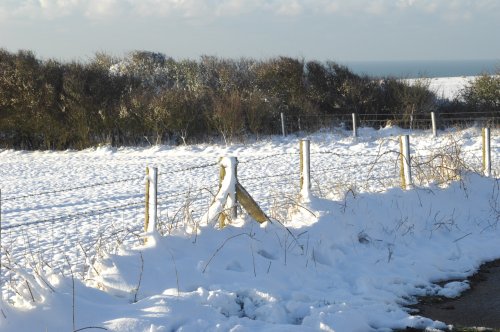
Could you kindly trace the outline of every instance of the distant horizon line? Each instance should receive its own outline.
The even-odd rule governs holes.
[[[265,60],[274,58],[285,57],[296,59],[302,59],[308,61],[320,61],[318,62],[332,61],[338,63],[374,63],[403,62],[475,62],[479,61],[494,62],[500,62],[500,56],[496,57],[480,58],[445,59],[441,58],[435,59],[428,58],[424,59],[357,59],[335,58],[334,56],[321,60],[320,57],[311,57],[300,55],[281,54],[253,56],[251,55],[226,56],[215,53],[205,53],[189,56],[177,56],[171,55],[166,52],[160,50],[142,49],[133,49],[120,52],[101,50],[96,50],[87,54],[82,54],[75,56],[64,56],[58,55],[48,56],[42,55],[34,49],[24,48],[18,48],[14,50],[8,48],[0,45],[0,49],[2,49],[12,53],[16,53],[20,51],[29,51],[43,60],[74,61],[81,61],[84,59],[92,59],[95,55],[100,53],[120,58],[125,57],[129,54],[135,52],[146,52],[159,53],[171,58],[178,60],[187,59],[197,59],[206,56],[211,56],[223,59],[244,59]]]

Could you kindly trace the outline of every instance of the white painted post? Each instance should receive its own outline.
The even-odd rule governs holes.
[[[356,114],[354,113],[352,113],[352,119],[353,133],[353,137],[357,137],[357,123]]]
[[[311,182],[310,169],[310,140],[305,139],[300,141],[300,195],[303,200],[309,201],[310,197]]]
[[[158,169],[155,167],[148,167],[148,179],[149,179],[148,183],[149,187],[148,192],[148,199],[147,214],[148,216],[146,232],[151,232],[156,230],[157,216],[157,199]]]
[[[228,157],[232,160],[230,164],[232,169],[231,173],[234,178],[231,182],[231,186],[228,193],[227,206],[230,212],[230,216],[231,220],[235,220],[237,217],[237,202],[236,197],[237,175],[237,166],[238,162],[236,157]]]
[[[411,170],[410,148],[409,135],[400,136],[401,153],[402,175],[402,185],[403,189],[411,189],[413,185],[412,181]]]
[[[436,121],[435,112],[431,112],[431,116],[432,128],[433,137],[437,137],[437,128]]]
[[[489,177],[491,174],[491,148],[490,141],[491,139],[490,128],[483,128],[482,131],[482,141],[483,167],[483,171],[485,176]]]
[[[284,137],[286,136],[285,127],[285,122],[284,113],[282,112],[280,113],[281,119],[282,135]]]
[[[225,178],[229,174],[233,177],[230,182],[230,186],[228,190],[228,195],[225,202],[224,210],[230,213],[223,213],[225,212],[219,214],[219,227],[222,229],[226,224],[226,218],[229,217],[230,221],[237,219],[237,208],[236,189],[238,181],[237,180],[237,164],[238,162],[236,157],[224,157],[219,159],[220,169],[220,180],[219,189],[220,189]],[[230,171],[225,168],[227,167],[231,167]]]
[[[149,171],[149,167],[146,167],[145,189],[145,212],[144,227],[144,231],[146,232],[148,231],[149,219],[149,194],[150,184]]]
[[[0,289],[2,289],[3,285],[1,281],[2,275],[2,252],[1,248],[2,248],[1,244],[2,238],[2,217],[1,219],[2,213],[2,201],[1,188],[0,190]],[[3,302],[3,292],[0,292],[0,309],[3,313],[2,300]]]

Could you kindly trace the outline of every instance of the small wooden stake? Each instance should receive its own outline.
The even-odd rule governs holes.
[[[355,113],[352,113],[352,119],[353,133],[353,137],[357,137],[358,136],[357,129],[357,118]]]
[[[2,214],[2,193],[0,188],[0,288],[1,290],[3,285],[2,282],[2,252],[1,248],[2,248],[1,244],[2,238],[2,220],[1,216]],[[0,311],[1,309],[3,314],[3,307],[1,307],[3,299],[3,294],[4,293],[0,292]]]
[[[433,137],[437,137],[437,125],[436,121],[435,112],[431,112],[431,116],[432,128]]]
[[[151,231],[156,230],[157,220],[157,201],[158,179],[158,169],[155,167],[151,167],[150,172],[151,182],[153,183],[150,183],[151,187],[149,191],[151,197],[150,198],[150,219],[148,231]]]
[[[403,189],[411,189],[412,185],[411,167],[410,150],[409,135],[403,135],[405,136],[400,136],[401,162],[402,186]]]
[[[150,181],[149,176],[149,167],[146,167],[146,171],[145,198],[145,215],[144,230],[146,233],[148,229],[149,219],[149,185]]]
[[[311,184],[310,177],[311,179],[310,172],[310,140],[301,140],[300,143],[300,193],[301,197],[305,199],[309,199],[310,195]]]
[[[145,221],[145,232],[150,232],[156,230],[157,216],[157,187],[158,173],[158,169],[154,167],[147,167],[146,172],[146,192]]]
[[[483,172],[485,176],[489,177],[491,174],[491,137],[490,128],[483,128],[482,131],[482,146],[483,168]]]
[[[281,118],[282,134],[283,138],[284,137],[286,136],[285,127],[285,121],[284,114],[282,111],[280,114]]]

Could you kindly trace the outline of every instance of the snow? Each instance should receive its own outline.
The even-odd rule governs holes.
[[[493,177],[481,176],[481,128],[441,131],[436,139],[429,131],[409,131],[393,127],[379,130],[360,128],[357,139],[341,129],[327,130],[304,137],[275,137],[228,146],[202,145],[177,147],[119,148],[102,147],[83,151],[39,152],[0,150],[0,172],[2,195],[2,293],[0,331],[71,331],[88,327],[87,331],[239,331],[381,331],[409,327],[444,329],[446,325],[404,309],[422,295],[457,296],[469,286],[462,280],[474,273],[483,262],[500,257],[499,235],[500,185],[500,129],[492,129]],[[238,219],[220,230],[215,217],[223,210],[223,198],[234,185],[235,174],[229,171],[219,187],[219,161],[230,171],[235,160],[225,156],[237,156],[237,178],[271,219],[261,225],[239,210]],[[145,166],[158,166],[158,231],[150,231],[143,242]],[[399,138],[403,134],[410,134],[414,187],[410,190],[400,189]],[[299,138],[311,139],[311,187],[307,200],[300,200]],[[471,169],[456,171],[456,156]]]
[[[460,91],[475,79],[478,78],[475,76],[460,76],[456,77],[447,77],[427,78],[423,78],[424,82],[429,82],[429,89],[434,92],[435,92],[438,98],[452,100],[459,97]],[[423,79],[407,79],[406,81],[411,84]]]

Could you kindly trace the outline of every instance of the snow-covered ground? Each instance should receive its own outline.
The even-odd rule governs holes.
[[[430,90],[436,93],[438,98],[452,100],[459,96],[461,90],[471,82],[473,82],[476,76],[460,76],[458,77],[449,77],[427,78],[423,78],[424,82],[428,82]],[[411,84],[422,79],[407,79],[407,81]]]
[[[209,145],[114,149],[105,147],[76,152],[33,152],[0,150],[0,171],[2,203],[2,293],[0,331],[149,331],[388,331],[406,326],[444,328],[445,324],[422,317],[403,308],[419,295],[455,296],[468,287],[466,282],[451,282],[439,287],[435,281],[463,279],[474,272],[482,262],[500,257],[499,235],[500,205],[500,129],[492,129],[493,176],[489,178],[475,173],[481,170],[481,129],[477,128],[440,132],[436,139],[428,131],[411,131],[411,142],[414,188],[406,191],[400,188],[399,135],[410,133],[397,128],[373,129],[361,128],[357,139],[341,129],[310,134],[311,146],[312,193],[309,201],[299,198],[299,138],[294,136],[278,137],[227,146]],[[238,160],[238,179],[271,219],[260,225],[240,209],[238,219],[220,231],[217,222],[205,224],[202,219],[218,189],[219,175],[218,159],[222,156],[236,156]],[[143,239],[145,169],[148,164],[159,168],[158,198],[159,210],[158,232],[149,235],[145,245]]]

